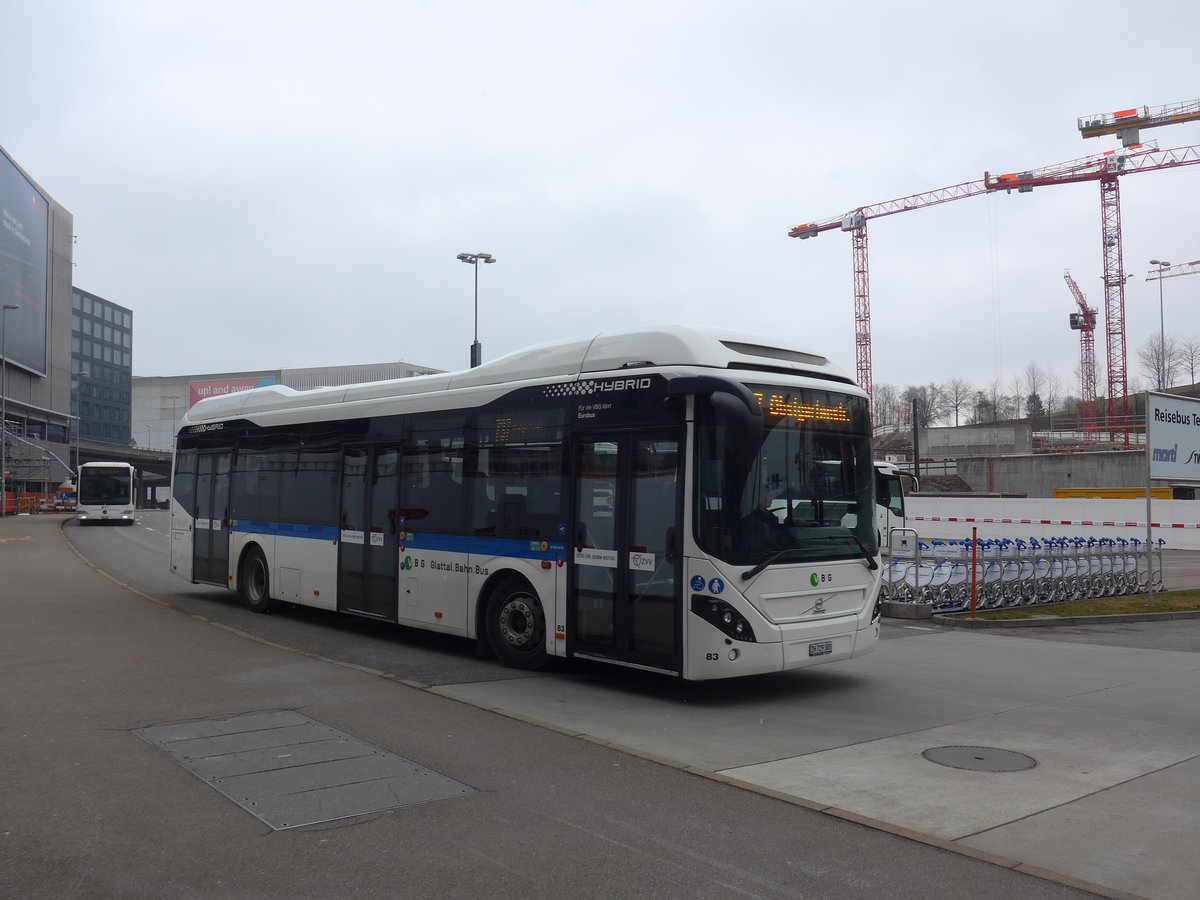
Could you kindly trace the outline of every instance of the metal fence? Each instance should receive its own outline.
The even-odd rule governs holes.
[[[908,550],[894,551],[882,574],[882,597],[888,601],[932,604],[936,613],[970,609],[973,590],[977,609],[991,609],[1135,594],[1162,589],[1162,554],[1165,541],[1150,545],[1138,540],[1060,537],[1026,541],[1009,539],[914,542]]]

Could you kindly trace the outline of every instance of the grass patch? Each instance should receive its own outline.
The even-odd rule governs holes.
[[[976,618],[991,620],[1008,620],[1047,616],[1071,617],[1078,616],[1095,616],[1190,611],[1200,611],[1200,590],[1188,590],[1155,593],[1152,603],[1148,605],[1146,594],[1002,609],[977,610]],[[955,613],[956,617],[971,617],[968,613]]]

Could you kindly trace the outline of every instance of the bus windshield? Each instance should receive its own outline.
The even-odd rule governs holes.
[[[129,504],[131,500],[131,474],[129,470],[116,467],[96,468],[82,469],[78,485],[78,503],[84,505],[114,505]]]
[[[723,417],[718,409],[699,402],[697,418],[697,540],[706,551],[729,563],[754,566],[776,560],[781,564],[858,557],[872,558],[878,551],[874,507],[875,475],[869,440],[869,423],[866,400],[832,391],[788,388],[762,384],[747,384],[760,403],[763,418],[753,417],[750,425]]]

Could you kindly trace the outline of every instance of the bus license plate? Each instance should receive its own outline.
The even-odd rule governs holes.
[[[831,654],[833,649],[833,641],[822,641],[809,644],[808,655],[812,657]]]

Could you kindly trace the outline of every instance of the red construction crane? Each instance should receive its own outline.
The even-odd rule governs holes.
[[[1035,187],[1097,180],[1100,186],[1105,314],[1108,389],[1107,396],[1110,440],[1128,442],[1128,386],[1126,365],[1125,310],[1119,189],[1118,177],[1132,173],[1152,171],[1200,163],[1200,145],[1162,151],[1135,147],[1129,152],[1113,151],[1105,155],[1030,171],[992,176],[986,172],[984,179],[986,191],[1029,192]]]
[[[1064,278],[1075,300],[1080,311],[1070,314],[1070,325],[1071,329],[1080,331],[1080,357],[1081,407],[1080,425],[1084,435],[1084,444],[1096,442],[1098,436],[1095,412],[1096,402],[1096,379],[1094,349],[1094,335],[1097,309],[1089,306],[1083,293],[1070,274],[1069,270],[1064,270]]]
[[[845,215],[794,226],[788,233],[790,237],[806,239],[836,228],[851,233],[854,276],[856,351],[856,374],[859,384],[873,400],[867,235],[866,222],[871,219],[985,193],[987,188],[982,180],[912,195],[886,202],[858,208]]]
[[[790,237],[806,239],[837,228],[851,233],[854,280],[856,352],[856,376],[859,383],[873,400],[867,228],[867,220],[978,195],[992,189],[987,186],[986,180],[965,183],[915,194],[885,202],[861,207],[843,215],[815,221],[795,226],[788,233]],[[1116,152],[1111,150],[1107,155],[1087,158],[1060,165],[1064,167],[1097,165],[1098,161]]]
[[[1145,279],[1147,282],[1160,280],[1162,278],[1166,278],[1177,277],[1185,275],[1200,274],[1200,259],[1186,263],[1174,265],[1167,268],[1150,270]]]
[[[1099,113],[1081,117],[1077,121],[1082,138],[1116,134],[1125,147],[1132,147],[1139,142],[1140,129],[1191,121],[1200,120],[1200,99],[1155,107],[1140,106],[1108,113]]]

